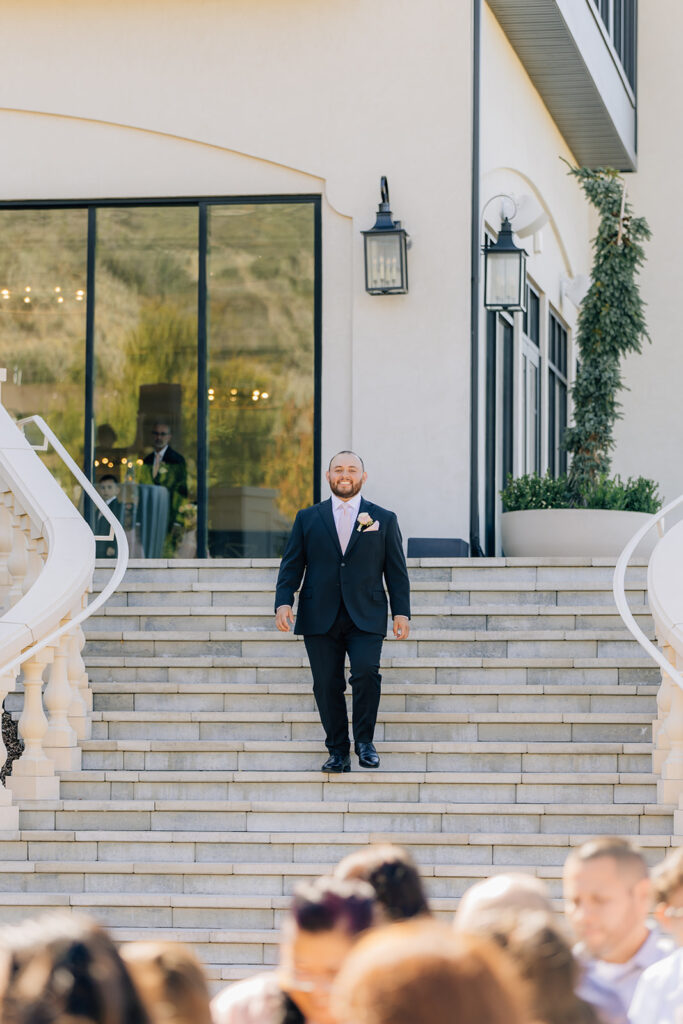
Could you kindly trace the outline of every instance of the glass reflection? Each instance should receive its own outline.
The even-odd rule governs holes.
[[[122,485],[129,540],[132,557],[193,557],[196,552],[196,492],[197,264],[197,209],[180,207],[116,208],[98,210],[97,231],[95,334],[96,369],[95,410],[96,422],[95,479],[112,474]]]
[[[60,210],[0,210],[0,232],[3,242],[0,252],[0,366],[7,367],[8,379],[2,390],[2,402],[17,419],[40,413],[78,463],[83,462],[87,233],[87,211],[80,209]],[[79,500],[81,488],[75,488],[72,476],[53,452],[44,457],[49,467],[75,502]]]
[[[312,204],[257,204],[210,207],[209,227],[209,493],[209,551],[213,557],[274,556],[281,554],[296,511],[313,501],[314,315],[314,209]]]

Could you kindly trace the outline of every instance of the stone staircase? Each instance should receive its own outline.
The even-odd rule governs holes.
[[[384,644],[382,701],[376,735],[382,769],[337,776],[320,774],[324,751],[302,641],[274,632],[272,606],[277,561],[132,562],[121,589],[102,612],[89,620],[85,656],[94,695],[93,737],[84,744],[82,772],[62,774],[60,801],[20,803],[20,834],[0,841],[0,921],[15,920],[48,907],[69,906],[91,912],[122,940],[154,935],[187,940],[205,960],[214,981],[237,978],[275,962],[278,925],[296,882],[329,869],[339,858],[370,841],[389,838],[410,848],[422,868],[436,911],[450,915],[464,889],[477,879],[510,867],[537,872],[559,898],[561,867],[569,846],[597,832],[634,835],[655,860],[670,846],[673,808],[657,806],[650,743],[659,675],[621,625],[611,594],[612,565],[578,560],[424,559],[410,562],[414,611],[410,640]],[[650,635],[652,626],[645,602],[645,565],[630,569],[626,590],[637,620]],[[102,585],[111,569],[97,568],[96,585]],[[16,713],[22,699],[16,693],[7,699]]]

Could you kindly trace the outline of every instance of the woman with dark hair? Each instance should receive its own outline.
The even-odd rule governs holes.
[[[97,1024],[150,1024],[147,1015],[125,967],[110,937],[92,921],[79,915],[57,914],[0,929],[0,1019],[3,1024]]]
[[[358,879],[368,882],[374,889],[379,910],[388,921],[399,921],[430,914],[429,908],[418,869],[410,854],[402,847],[388,843],[372,845],[345,857],[335,868],[334,877],[344,879]]]
[[[228,987],[213,1000],[212,1011],[215,1024],[303,1024],[308,1021],[317,1024],[336,1024],[328,1006],[332,984],[344,960],[360,935],[374,924],[375,902],[373,889],[364,882],[339,880],[331,877],[322,877],[311,883],[305,883],[297,887],[289,914],[283,926],[279,966],[277,970],[251,978]]]

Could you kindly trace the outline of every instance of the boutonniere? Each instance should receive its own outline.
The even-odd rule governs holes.
[[[368,513],[363,512],[358,515],[357,520],[359,524],[357,528],[357,532],[373,532],[379,530],[379,521],[374,521]]]
[[[158,474],[159,477],[165,477],[168,472],[168,468],[166,464],[162,462],[159,467]]]

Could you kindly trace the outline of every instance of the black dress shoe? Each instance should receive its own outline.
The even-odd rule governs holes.
[[[380,763],[380,759],[372,742],[368,743],[358,743],[355,748],[359,759],[359,763],[361,767],[374,769],[379,767]]]
[[[322,772],[341,773],[350,772],[351,768],[349,754],[343,755],[339,753],[332,752],[321,768]]]

